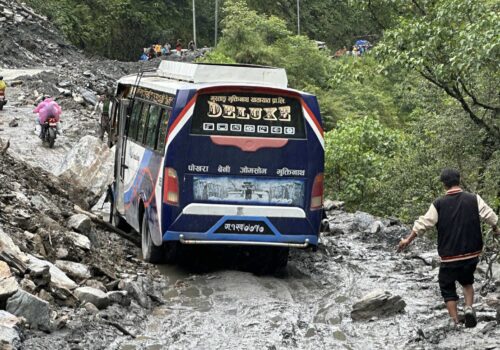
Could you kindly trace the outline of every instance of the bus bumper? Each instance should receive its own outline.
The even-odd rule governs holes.
[[[217,219],[211,224],[211,228],[205,232],[197,232],[193,230],[188,231],[171,229],[164,232],[163,241],[178,241],[184,244],[195,245],[241,245],[291,247],[298,248],[306,248],[310,246],[317,246],[318,242],[318,235],[294,233],[292,234],[284,234],[277,229],[267,217],[258,217],[224,216]],[[245,224],[251,227],[255,227],[258,225],[264,225],[263,234],[253,233],[243,230],[236,232],[234,222],[244,222],[243,227],[246,228]]]
[[[210,240],[190,239],[186,239],[183,234],[179,234],[179,240],[182,244],[199,245],[240,245],[263,246],[290,247],[291,248],[306,248],[310,245],[308,237],[305,239],[304,243],[280,242],[258,241],[226,240]]]

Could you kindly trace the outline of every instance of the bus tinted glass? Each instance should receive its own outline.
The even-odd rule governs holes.
[[[151,106],[147,105],[144,105],[139,122],[138,123],[138,128],[137,141],[142,143],[146,124],[147,123],[149,108]]]
[[[134,139],[136,139],[137,135],[138,124],[139,118],[141,114],[141,111],[143,104],[142,102],[136,101],[133,106],[133,108],[128,131],[128,137]]]
[[[191,129],[191,134],[205,135],[246,136],[295,139],[306,139],[305,128],[301,105],[299,100],[292,97],[267,94],[245,93],[215,93],[200,95],[197,99]]]
[[[158,123],[160,115],[160,107],[157,105],[153,105],[150,107],[149,114],[149,119],[147,124],[146,137],[146,143],[145,141],[146,146],[151,148],[154,149],[157,137],[158,125]]]
[[[161,152],[165,151],[164,150],[164,148],[166,140],[168,121],[171,113],[171,109],[162,109],[161,112],[160,119],[160,123],[158,137],[157,148],[155,148]]]

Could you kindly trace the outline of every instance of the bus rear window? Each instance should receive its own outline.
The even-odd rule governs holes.
[[[242,136],[296,139],[305,139],[304,118],[302,112],[300,101],[296,98],[270,94],[242,93],[215,93],[213,94],[202,94],[197,99],[191,126],[191,134],[200,135]]]

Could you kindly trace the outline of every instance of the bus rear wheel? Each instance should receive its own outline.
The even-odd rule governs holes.
[[[289,248],[285,247],[256,247],[254,251],[253,264],[253,269],[256,274],[266,274],[273,273],[286,268],[288,261],[289,252]]]
[[[177,259],[179,252],[179,242],[164,242],[161,246],[157,246],[153,243],[150,232],[148,223],[148,219],[147,214],[145,214],[142,221],[141,230],[141,248],[142,252],[143,260],[147,262],[156,264],[161,263],[174,263]]]

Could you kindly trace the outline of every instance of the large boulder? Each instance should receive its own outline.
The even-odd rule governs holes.
[[[6,309],[9,312],[17,316],[24,317],[32,327],[45,329],[49,329],[50,319],[50,312],[49,303],[35,296],[20,289],[12,296],[7,300]]]
[[[91,191],[95,196],[99,196],[113,180],[114,154],[115,148],[109,149],[107,145],[94,136],[87,135],[82,138],[67,154],[59,166],[54,169],[54,174]]]
[[[108,295],[102,291],[98,289],[90,287],[80,287],[73,291],[78,300],[84,304],[87,303],[91,303],[100,309],[104,309],[109,305],[110,301]]]
[[[71,290],[76,288],[78,285],[71,279],[60,269],[56,266],[48,261],[42,260],[30,255],[29,258],[29,265],[30,269],[39,269],[40,267],[49,266],[50,279],[50,283],[58,288],[63,288]]]
[[[353,309],[351,313],[352,320],[357,320],[370,319],[374,317],[384,317],[403,311],[406,305],[404,301],[400,296],[394,295],[387,291],[376,290],[364,296],[364,297],[353,305]]]

